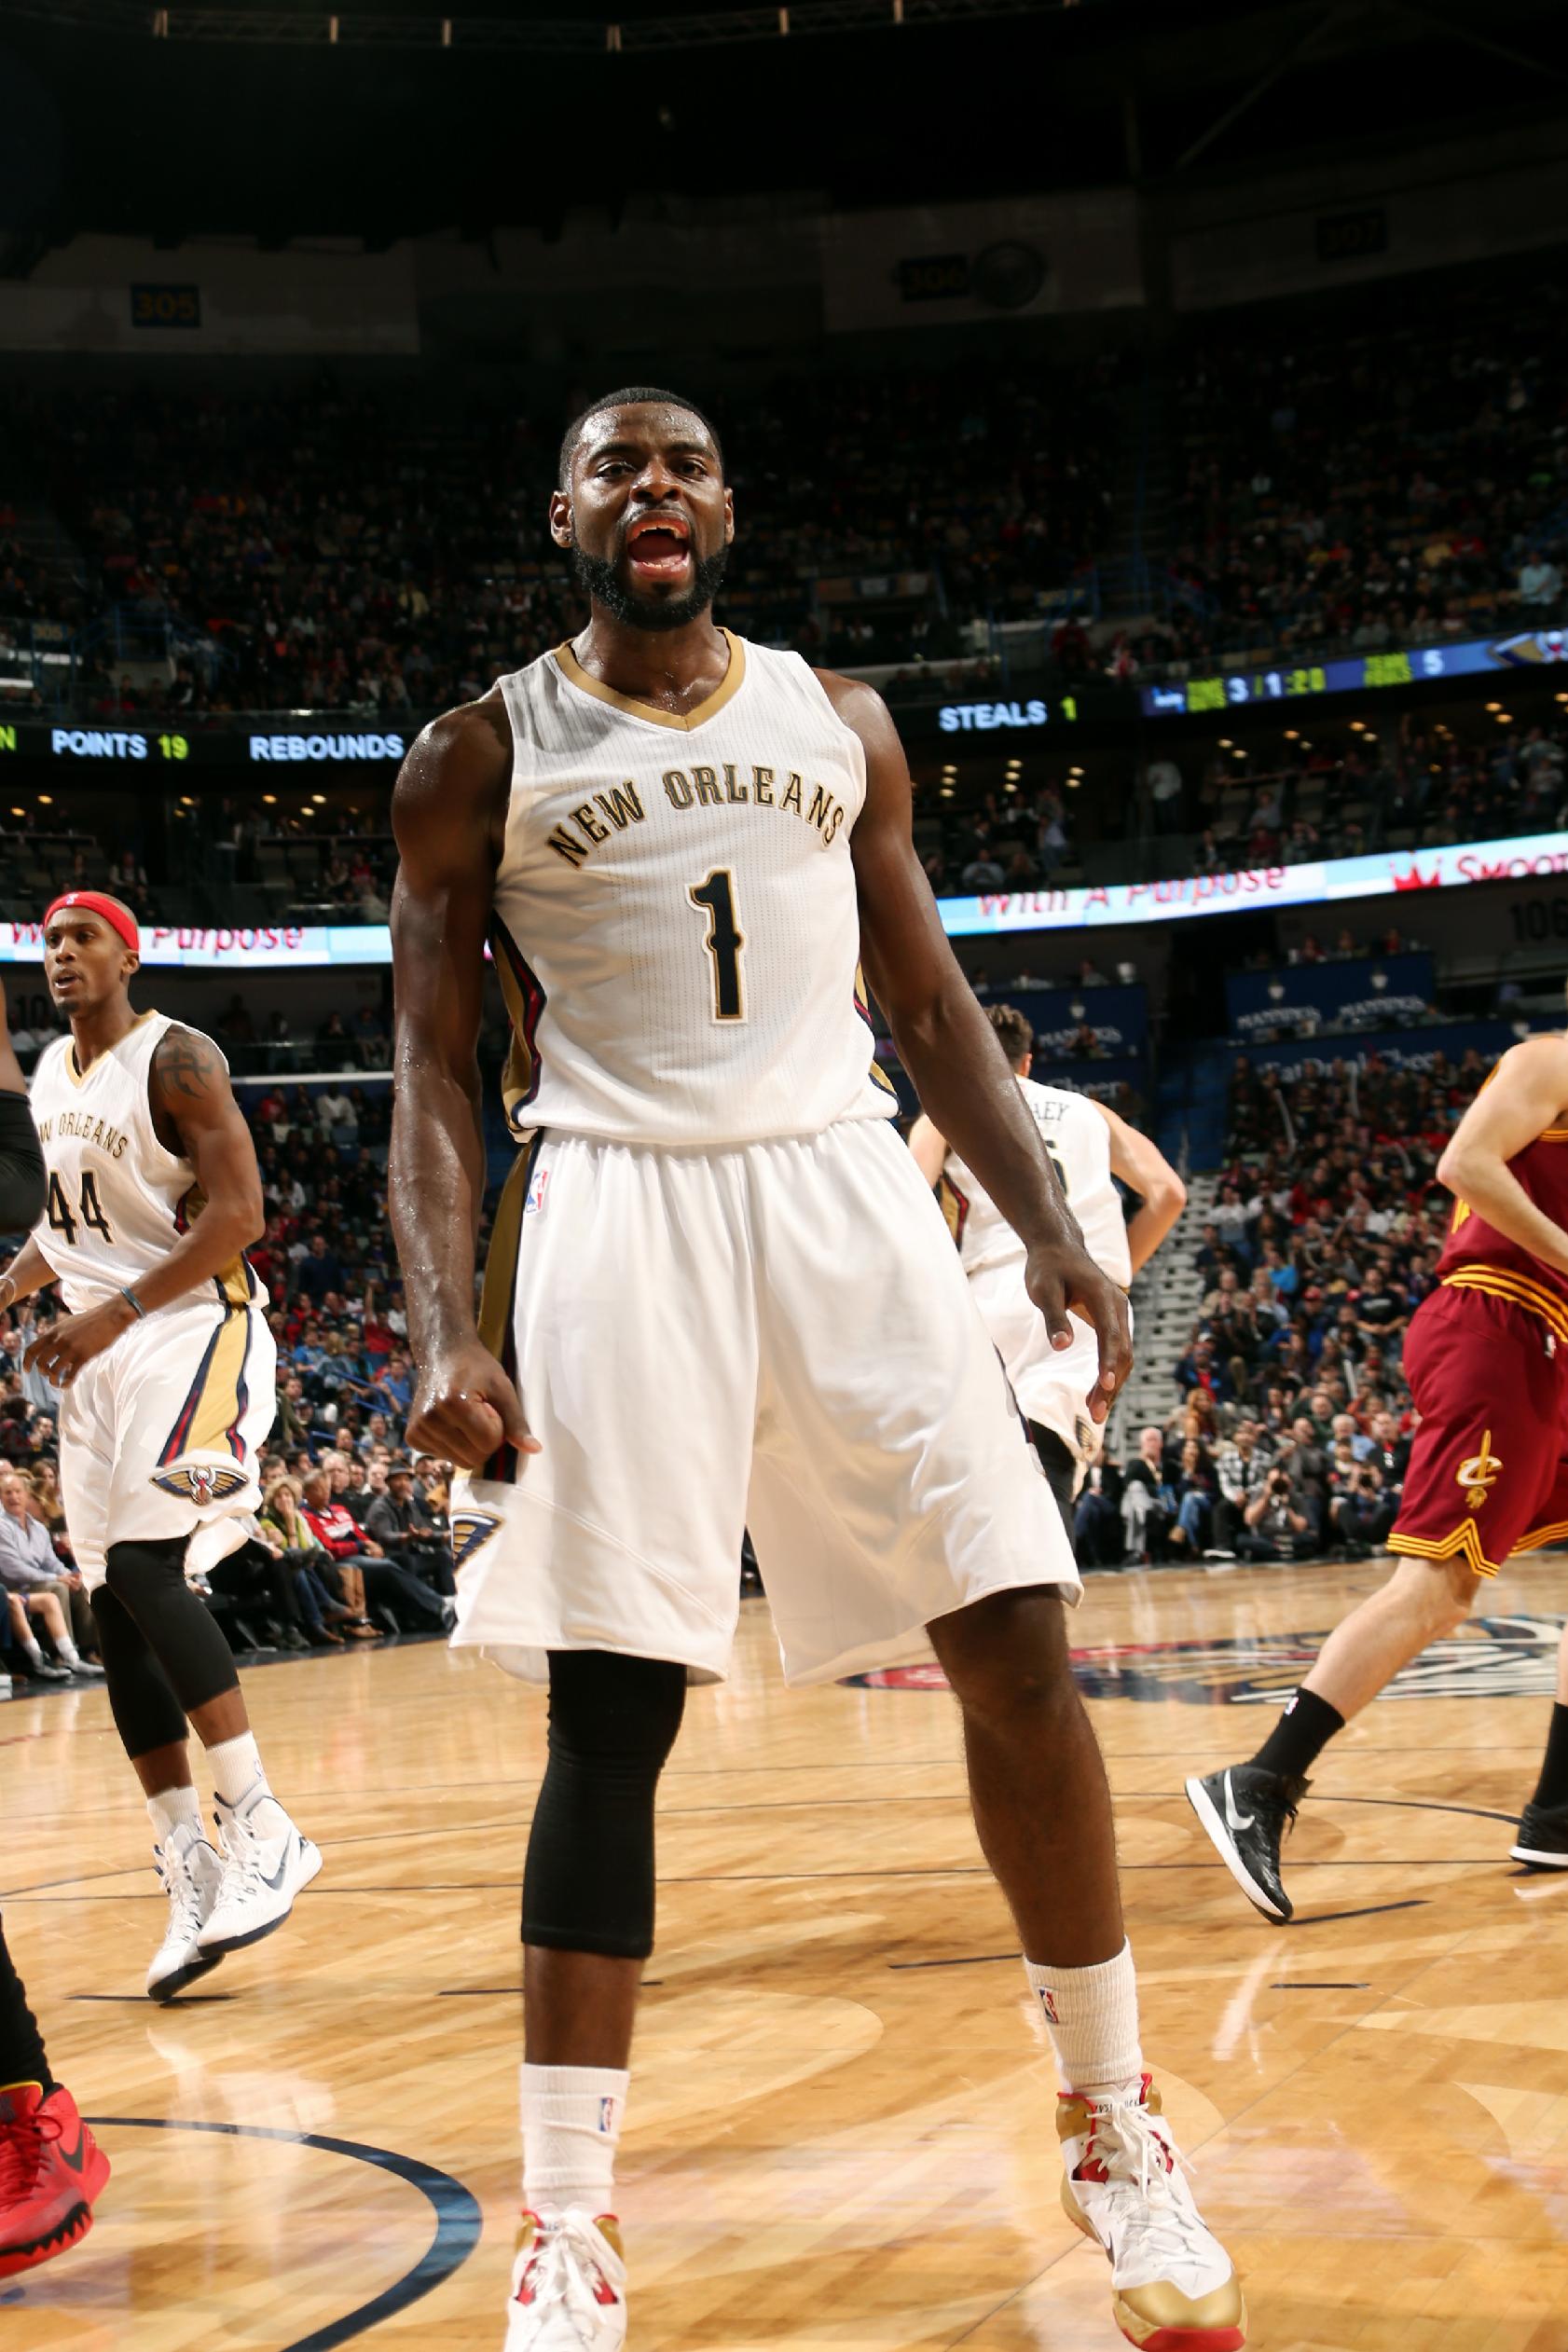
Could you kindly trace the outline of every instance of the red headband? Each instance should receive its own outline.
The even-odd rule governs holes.
[[[61,908],[80,907],[97,915],[106,921],[133,953],[140,954],[139,928],[131,914],[114,899],[95,890],[71,890],[59,896],[48,908],[44,920],[45,929]]]

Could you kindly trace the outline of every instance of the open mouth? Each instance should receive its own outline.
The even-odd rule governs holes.
[[[691,561],[690,534],[683,520],[672,519],[664,522],[650,520],[634,523],[627,534],[627,561],[635,575],[652,581],[674,580],[684,574]]]

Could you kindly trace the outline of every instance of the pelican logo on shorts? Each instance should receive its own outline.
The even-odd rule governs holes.
[[[1479,1451],[1461,1464],[1455,1475],[1457,1483],[1466,1489],[1466,1503],[1470,1512],[1479,1512],[1486,1503],[1489,1492],[1505,1465],[1502,1461],[1491,1453],[1491,1434],[1489,1429],[1483,1436]]]
[[[454,1568],[461,1569],[494,1534],[502,1522],[497,1518],[467,1510],[454,1513],[451,1521],[451,1541]]]
[[[151,1482],[163,1492],[202,1506],[226,1501],[244,1490],[249,1482],[246,1473],[238,1466],[202,1463],[169,1466],[155,1473]]]

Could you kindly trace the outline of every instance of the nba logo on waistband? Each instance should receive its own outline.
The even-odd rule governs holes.
[[[599,2132],[605,2136],[612,2136],[615,2129],[616,2100],[612,2097],[604,2097],[599,2100]]]
[[[544,1205],[545,1194],[550,1171],[548,1167],[537,1168],[530,1178],[525,1203],[524,1216],[531,1216],[541,1213]]]

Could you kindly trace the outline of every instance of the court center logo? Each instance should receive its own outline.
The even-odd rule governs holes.
[[[236,1466],[202,1463],[170,1465],[154,1473],[151,1483],[166,1492],[202,1506],[227,1500],[243,1490],[248,1484],[247,1473]]]
[[[1274,1637],[1114,1644],[1072,1651],[1075,1677],[1085,1697],[1158,1702],[1173,1699],[1196,1706],[1278,1704],[1297,1687],[1322,1647],[1326,1630]],[[1396,1699],[1547,1696],[1553,1693],[1563,1616],[1534,1615],[1474,1619],[1453,1638],[1434,1644],[1392,1681],[1382,1696]],[[948,1687],[939,1666],[932,1664],[877,1671],[846,1679],[856,1687],[901,1691],[941,1691]]]
[[[1485,1506],[1489,1492],[1506,1465],[1491,1452],[1492,1435],[1489,1428],[1483,1436],[1479,1452],[1461,1463],[1455,1475],[1457,1483],[1466,1490],[1466,1504],[1471,1512],[1478,1512]]]

